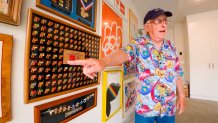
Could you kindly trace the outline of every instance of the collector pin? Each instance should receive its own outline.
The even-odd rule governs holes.
[[[72,84],[72,88],[76,87],[75,86],[75,84]]]
[[[39,58],[41,58],[41,59],[45,57],[45,53],[40,53]]]
[[[35,29],[32,33],[32,36],[37,36],[39,32],[36,30]]]
[[[62,88],[62,86],[58,86],[57,92],[58,90],[59,92]]]
[[[38,87],[41,88],[44,84],[44,82],[39,82]]]
[[[42,19],[41,24],[46,24],[47,22],[47,20],[46,19]]]
[[[36,82],[32,82],[30,85],[30,88],[33,89],[36,87]]]
[[[51,45],[52,43],[51,39],[50,41],[49,39],[47,42],[47,45]]]
[[[56,87],[52,87],[52,88],[51,92],[55,92],[56,91]]]
[[[62,78],[61,80],[58,80],[58,85],[59,85],[63,82]]]
[[[68,84],[67,90],[68,89],[72,88],[71,87],[71,84]]]
[[[68,85],[64,85],[62,89],[63,90],[65,90],[67,86]]]
[[[53,80],[52,82],[52,86],[54,86],[57,82],[57,80]]]
[[[59,53],[62,54],[64,49],[59,49]]]
[[[35,97],[37,93],[36,90],[31,90],[30,95],[31,97]]]
[[[59,73],[62,72],[62,68],[63,69],[61,66],[58,70]]]
[[[54,35],[50,33],[49,33],[47,36],[48,40],[49,39]]]
[[[67,27],[66,26],[65,31],[69,31],[69,27]]]
[[[57,47],[58,45],[58,41],[56,41],[52,44]]]
[[[59,28],[60,25],[57,23],[55,23],[54,28]]]
[[[57,74],[53,74],[52,77],[52,79],[56,79],[57,78]]]
[[[53,26],[54,23],[51,21],[49,21],[48,24],[48,26]]]
[[[46,88],[44,94],[48,94],[50,92],[50,88]]]
[[[31,73],[35,73],[37,70],[37,68],[36,67],[32,67],[31,69]]]
[[[38,38],[37,37],[33,37],[32,42],[33,43],[34,43],[38,42]]]
[[[40,46],[39,49],[40,53],[41,52],[45,50],[45,46]]]
[[[56,29],[54,30],[54,34],[56,34],[60,32],[58,31],[60,30]]]
[[[41,38],[45,37],[45,32],[41,32],[39,36]]]
[[[45,86],[48,87],[49,86],[51,82],[50,81],[46,81]]]
[[[56,35],[54,36],[54,40],[56,40],[60,37],[57,35]]]
[[[44,75],[39,75],[38,78],[38,80],[42,80],[44,77]]]
[[[41,26],[41,29],[39,30],[44,31],[46,30],[46,26]]]
[[[44,44],[45,43],[45,39],[43,38],[41,39],[40,40],[40,44]]]
[[[59,47],[63,47],[64,43],[60,43],[59,46]]]
[[[45,65],[48,66],[51,64],[51,61],[46,61]],[[48,54],[47,53],[47,55],[48,55]]]
[[[31,62],[31,66],[35,66],[37,64],[37,60],[32,60]]]
[[[58,50],[58,48],[54,48],[53,51],[53,53],[56,53]]]
[[[35,23],[34,25],[33,23],[33,29],[35,29],[39,28],[39,24]]]
[[[43,66],[42,68],[41,66],[38,71],[38,73],[42,73],[44,70]]]
[[[35,16],[33,20],[35,21],[33,22],[39,22],[40,20],[40,18],[36,16]]]
[[[43,91],[43,89],[39,88],[37,92],[38,95],[41,95]]]
[[[62,78],[63,74],[58,74],[58,79]]]
[[[52,70],[53,73],[57,72],[58,67],[57,69],[57,67],[53,67]],[[56,60],[56,62],[57,62],[57,61]]]
[[[57,54],[53,54],[52,57],[53,60],[57,59]]]
[[[61,66],[63,63],[62,59],[61,61],[58,61],[58,66]]]
[[[36,58],[37,54],[38,53],[31,53],[31,57],[32,59]]]
[[[50,59],[51,58],[51,54],[47,54],[46,57],[46,59]]]
[[[60,27],[60,30],[63,30],[64,28],[64,26],[62,24]]]
[[[33,51],[37,51],[38,49],[38,45],[33,45],[31,49]]]
[[[50,79],[51,75],[49,74],[47,74],[45,79],[48,80]]]

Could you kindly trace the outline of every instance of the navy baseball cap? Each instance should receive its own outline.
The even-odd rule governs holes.
[[[156,9],[151,10],[145,15],[144,19],[144,23],[145,25],[147,21],[151,19],[154,19],[163,14],[164,14],[168,17],[171,17],[172,16],[172,12],[168,11],[164,11],[164,10],[160,8],[156,8]]]

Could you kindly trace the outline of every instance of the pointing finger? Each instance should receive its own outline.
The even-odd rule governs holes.
[[[80,65],[84,66],[88,64],[88,61],[86,60],[69,60],[68,59],[67,64],[74,65]]]

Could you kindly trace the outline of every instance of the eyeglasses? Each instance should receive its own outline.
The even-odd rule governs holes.
[[[170,21],[165,19],[163,20],[159,19],[155,19],[149,22],[151,23],[155,23],[153,24],[159,25],[163,23],[164,21],[165,24],[169,24],[170,22]]]

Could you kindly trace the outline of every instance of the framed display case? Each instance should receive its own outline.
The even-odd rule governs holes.
[[[1,94],[0,103],[0,122],[2,123],[7,122],[11,120],[11,67],[12,49],[12,42],[13,38],[11,35],[1,34],[0,35],[0,69],[1,67],[0,74],[0,96]]]
[[[96,24],[97,4],[97,0],[36,0],[36,6],[48,11],[66,19],[67,19],[87,28],[93,31],[96,31]]]
[[[99,58],[100,37],[93,33],[86,31],[68,23],[32,9],[29,10],[28,19],[27,34],[26,45],[25,68],[25,103],[28,103],[48,98],[70,92],[85,88],[99,84],[99,80],[98,77],[91,79],[84,75],[82,71],[82,66],[74,66],[66,64],[66,59],[76,60],[78,59],[95,58]]]
[[[134,38],[135,34],[138,33],[138,20],[136,16],[130,8],[129,11],[129,42],[131,42]]]
[[[108,4],[104,1],[103,0],[102,7],[102,44],[100,50],[101,48],[101,58],[103,58],[110,55],[115,52],[122,47],[122,19]]]
[[[138,82],[136,77],[126,80],[123,81],[123,106],[122,111],[123,113],[122,114],[124,119],[126,117],[133,112],[136,101],[137,95],[137,90],[139,83],[140,82]]]
[[[102,92],[102,112],[102,121],[104,122],[108,120],[116,114],[122,107],[122,89],[123,73],[122,66],[120,69],[114,70],[107,70],[103,71],[103,75]]]
[[[124,71],[124,79],[133,78],[136,76],[137,73],[137,69],[136,66],[137,68],[136,64],[128,61],[123,63]]]
[[[21,10],[22,0],[0,0],[0,22],[1,22],[14,25],[19,25],[20,23],[20,16]]]
[[[35,123],[65,123],[79,116],[97,106],[97,88],[90,90],[74,95],[61,99],[44,104],[40,105],[34,107],[34,119]]]

